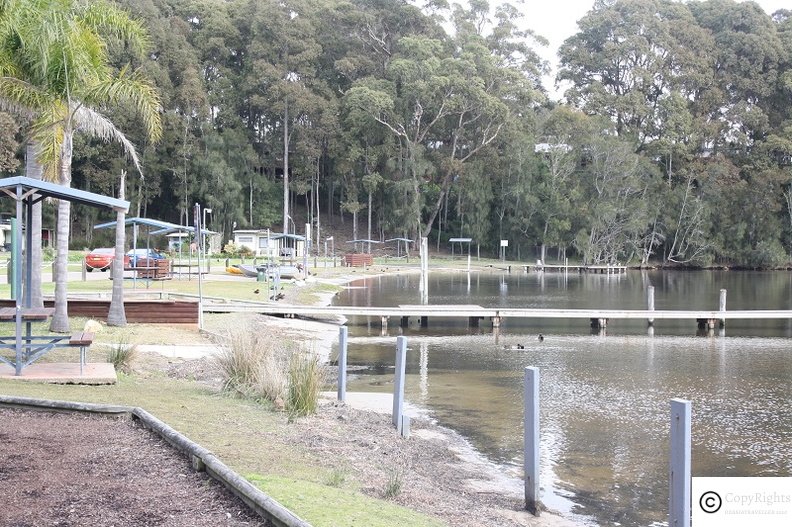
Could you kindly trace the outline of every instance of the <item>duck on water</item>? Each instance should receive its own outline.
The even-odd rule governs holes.
[[[524,344],[517,344],[515,345],[504,345],[503,349],[512,350],[522,350],[526,349]],[[540,342],[544,342],[544,338],[543,334],[539,334],[536,339]]]

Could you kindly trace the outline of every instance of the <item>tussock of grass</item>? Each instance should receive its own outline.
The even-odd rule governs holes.
[[[287,409],[291,417],[307,416],[316,413],[317,406],[323,380],[323,370],[315,353],[293,353],[289,364]]]
[[[116,370],[128,374],[133,373],[133,364],[138,359],[139,355],[137,346],[129,343],[125,337],[117,342],[111,344],[107,353],[107,361],[113,364]]]
[[[225,389],[250,398],[272,401],[276,406],[282,406],[287,393],[288,383],[287,370],[292,353],[288,346],[283,346],[270,338],[266,338],[248,327],[236,332],[221,342],[220,351],[214,358],[221,372]]]
[[[384,495],[386,499],[392,499],[396,497],[401,493],[403,482],[403,472],[397,469],[393,469],[389,474],[384,491]]]

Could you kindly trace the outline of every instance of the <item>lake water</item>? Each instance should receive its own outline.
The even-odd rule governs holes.
[[[693,401],[693,476],[792,476],[792,321],[729,321],[724,335],[696,336],[695,321],[656,321],[653,336],[649,336],[645,321],[610,321],[606,334],[592,334],[587,320],[567,321],[506,320],[496,333],[485,321],[480,329],[469,329],[465,321],[429,321],[429,328],[421,329],[415,320],[404,330],[393,321],[387,337],[382,338],[380,320],[350,320],[349,364],[358,368],[349,380],[349,391],[392,391],[395,335],[408,335],[406,399],[427,408],[439,423],[458,431],[491,460],[516,473],[522,464],[522,398],[523,370],[527,365],[540,367],[542,501],[552,508],[591,525],[662,526],[667,520],[669,400],[678,397]],[[656,309],[717,309],[720,289],[727,289],[727,309],[792,309],[792,274],[783,272],[631,272],[624,275],[453,273],[430,275],[429,302],[433,304],[474,304],[483,306],[646,309],[646,286],[654,285]],[[390,306],[420,303],[418,274],[386,276],[356,282],[337,297],[336,305]],[[521,343],[525,350],[504,349]]]

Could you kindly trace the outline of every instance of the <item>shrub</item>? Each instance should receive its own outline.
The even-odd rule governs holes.
[[[223,246],[222,252],[230,256],[235,256],[237,253],[237,248],[234,242],[229,241],[224,247]]]
[[[132,373],[133,369],[132,365],[138,359],[138,350],[136,345],[129,344],[125,339],[121,339],[119,342],[111,344],[110,348],[107,354],[107,361],[113,364],[116,369],[117,370],[127,374]]]

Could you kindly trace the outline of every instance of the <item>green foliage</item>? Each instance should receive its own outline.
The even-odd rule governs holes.
[[[643,0],[597,2],[560,50],[567,104],[547,103],[540,82],[544,66],[532,46],[543,41],[512,6],[491,9],[484,1],[463,7],[434,2],[431,13],[403,1],[337,3],[313,0],[284,3],[243,0],[177,2],[120,0],[150,36],[149,52],[142,58],[139,45],[122,46],[112,37],[105,51],[88,46],[80,53],[106,53],[116,77],[131,86],[143,72],[157,85],[163,106],[161,142],[154,147],[134,105],[103,105],[110,119],[139,150],[146,177],[130,172],[126,196],[144,216],[191,224],[191,206],[197,202],[212,209],[211,228],[228,236],[234,228],[270,228],[279,232],[283,220],[284,132],[288,132],[290,209],[296,219],[325,228],[370,216],[372,237],[470,235],[493,255],[499,238],[510,239],[510,248],[556,247],[592,261],[658,261],[672,265],[701,263],[767,265],[775,258],[757,257],[758,243],[792,245],[792,208],[783,195],[792,178],[790,87],[792,83],[792,18],[783,12],[772,18],[751,2]],[[74,141],[73,186],[114,195],[119,171],[127,165],[118,148],[88,140]],[[73,215],[76,235],[87,240],[93,224],[104,219],[81,212]],[[90,82],[77,85],[90,105],[99,95],[120,95],[122,91],[96,87]],[[0,133],[16,138],[13,124],[0,120]],[[129,62],[140,69],[118,70]],[[22,57],[9,48],[6,58]],[[10,95],[24,95],[9,84]]]

